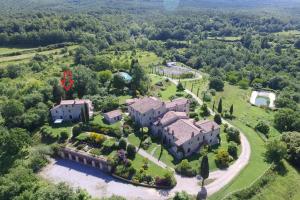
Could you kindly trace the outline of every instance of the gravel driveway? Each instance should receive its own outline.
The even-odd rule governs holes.
[[[152,200],[167,199],[169,192],[161,190],[156,190],[151,188],[139,187],[129,184],[121,182],[115,179],[109,175],[100,171],[99,169],[94,168],[77,163],[73,161],[59,159],[57,160],[52,160],[51,163],[40,172],[40,176],[55,183],[64,182],[75,188],[79,187],[88,191],[91,196],[96,197],[108,197],[113,195],[119,195],[127,198],[128,199],[139,199]]]

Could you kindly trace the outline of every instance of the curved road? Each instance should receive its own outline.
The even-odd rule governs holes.
[[[201,188],[198,184],[200,180],[196,177],[192,178],[183,177],[177,174],[175,176],[178,184],[172,189],[167,191],[165,190],[156,190],[156,189],[140,187],[121,182],[108,175],[103,173],[96,169],[78,164],[72,161],[62,160],[51,161],[51,164],[42,170],[40,174],[41,176],[54,182],[66,182],[74,187],[80,187],[86,189],[92,196],[97,197],[110,196],[114,194],[123,196],[129,199],[145,199],[150,200],[163,199],[167,199],[174,195],[177,191],[185,191],[195,196]],[[249,142],[241,131],[241,145],[242,147],[240,156],[233,164],[226,169],[222,170],[218,170],[210,173],[209,179],[214,181],[206,186],[209,195],[210,195],[218,191],[234,179],[248,163],[250,158],[251,150]],[[165,168],[165,164],[155,158],[147,152],[140,149],[138,153],[161,166]],[[199,98],[189,90],[184,90],[202,105],[203,101]],[[170,79],[174,84],[178,84],[177,80]],[[223,119],[223,123],[226,123],[231,126],[227,121]],[[211,114],[215,113],[211,110],[210,110]]]

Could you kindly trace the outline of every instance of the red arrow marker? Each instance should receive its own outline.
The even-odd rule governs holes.
[[[74,80],[72,78],[72,72],[70,70],[66,70],[65,72],[64,70],[64,75],[62,80],[61,78],[61,83],[62,87],[66,90],[64,91],[69,91],[72,87],[74,83]],[[66,83],[68,80],[68,84]]]

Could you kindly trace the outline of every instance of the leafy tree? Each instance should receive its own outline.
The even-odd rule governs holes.
[[[201,107],[201,115],[204,116],[209,116],[210,114],[210,112],[207,106],[208,105],[204,103]]]
[[[136,149],[134,145],[130,144],[128,144],[127,147],[126,152],[127,150],[127,156],[130,158],[134,158],[136,154]]]
[[[196,175],[196,171],[193,169],[191,165],[187,159],[183,159],[177,166],[176,164],[176,169],[175,169],[177,173],[178,173],[185,176],[194,176]]]
[[[185,89],[182,83],[180,81],[177,85],[177,91],[184,91]]]
[[[266,135],[269,133],[270,129],[270,128],[264,121],[260,121],[255,127],[255,131],[256,130]]]
[[[230,155],[231,156],[236,159],[238,155],[238,147],[236,143],[232,141],[230,141],[228,145],[228,152]]]
[[[287,132],[282,135],[282,140],[287,146],[287,159],[297,166],[298,167],[300,167],[300,133],[298,132]]]
[[[121,138],[119,142],[119,149],[124,149],[125,151],[127,147],[127,143],[125,139],[123,138]]]
[[[21,116],[24,112],[25,109],[23,105],[20,101],[12,99],[12,100],[5,102],[2,107],[1,112],[2,116],[5,120],[5,123],[9,126],[20,126],[21,120]]]
[[[119,74],[115,74],[113,77],[113,79],[112,83],[115,88],[119,90],[123,90],[126,85],[125,81]]]
[[[222,125],[222,119],[220,115],[221,114],[215,114],[214,119],[215,122],[220,125],[221,123]]]
[[[226,129],[227,136],[227,140],[229,141],[233,141],[237,143],[238,144],[240,144],[240,134],[239,130],[235,129],[237,128],[230,127]]]
[[[138,91],[143,95],[147,93],[150,83],[149,77],[148,76],[146,72],[142,66],[138,63],[138,60],[132,60],[131,67],[130,71],[131,71],[132,76],[131,87],[134,91]]]
[[[292,110],[288,108],[283,108],[285,109],[281,109],[275,113],[274,120],[275,127],[280,131],[284,132],[287,131],[298,131],[300,130],[299,121],[300,116],[299,112],[295,111]]]
[[[285,143],[279,140],[272,140],[267,142],[265,156],[267,160],[267,161],[271,162],[278,163],[283,159],[287,152],[287,147]]]
[[[204,187],[204,183],[205,179],[207,179],[209,176],[209,166],[208,159],[207,155],[204,155],[201,162],[200,173],[200,174],[202,178],[202,187]]]
[[[299,39],[297,40],[296,40],[295,44],[294,42],[294,47],[298,49],[300,49],[300,39]]]
[[[112,80],[113,76],[111,71],[109,70],[103,70],[105,71],[100,71],[98,74],[99,78],[101,83],[103,84]]]
[[[217,111],[219,112],[217,113],[222,113],[222,109],[223,111],[222,106],[222,98],[220,98],[218,105]]]
[[[220,78],[216,77],[215,78],[211,78],[209,84],[209,88],[211,89],[215,89],[217,91],[223,91],[224,85],[224,83]]]
[[[248,34],[242,36],[241,40],[242,44],[244,47],[249,49],[252,43],[252,37],[250,33],[246,33]]]

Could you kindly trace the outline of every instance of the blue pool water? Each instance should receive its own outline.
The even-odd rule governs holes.
[[[269,106],[269,102],[270,102],[269,98],[261,96],[257,96],[255,100],[255,105],[260,106]]]

